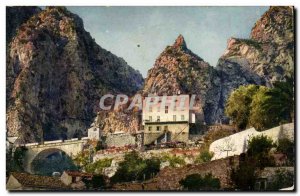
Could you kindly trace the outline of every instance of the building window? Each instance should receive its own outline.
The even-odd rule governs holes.
[[[160,131],[160,126],[157,126],[157,131]]]
[[[168,130],[168,126],[164,126],[164,131],[167,131]]]
[[[152,131],[152,127],[150,125],[148,128],[148,131]]]
[[[149,116],[149,121],[152,122],[152,116]]]
[[[168,106],[165,106],[165,113],[168,113]]]
[[[160,122],[160,116],[157,116],[157,122]]]
[[[181,115],[181,121],[184,121],[185,120],[184,115]]]
[[[176,115],[173,115],[173,121],[176,121]]]

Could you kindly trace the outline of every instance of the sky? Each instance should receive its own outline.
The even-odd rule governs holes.
[[[249,38],[251,30],[255,23],[269,7],[66,7],[71,11],[80,16],[83,20],[85,28],[101,47],[124,59],[127,63],[135,69],[139,70],[145,78],[148,70],[154,65],[155,60],[159,55],[168,45],[172,45],[179,34],[183,34],[188,48],[207,62],[212,66],[216,66],[218,59],[224,52],[227,45],[227,41],[230,37],[243,38]]]

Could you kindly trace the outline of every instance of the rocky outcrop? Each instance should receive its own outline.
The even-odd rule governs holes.
[[[153,66],[149,71],[144,86],[142,76],[130,67],[124,60],[116,56],[97,45],[90,35],[84,29],[82,20],[76,15],[61,7],[50,7],[43,11],[33,8],[32,16],[19,17],[23,20],[15,20],[18,28],[16,33],[8,33],[11,40],[8,46],[7,57],[7,121],[8,135],[12,136],[19,135],[23,141],[38,141],[43,137],[47,139],[55,139],[59,137],[79,137],[94,120],[93,126],[99,127],[105,133],[120,131],[134,133],[139,130],[140,116],[138,111],[127,111],[121,108],[117,111],[101,112],[97,115],[99,98],[106,93],[124,93],[130,96],[138,91],[144,95],[153,94],[160,95],[193,94],[197,95],[196,104],[199,108],[196,112],[197,121],[212,124],[221,121],[227,121],[224,112],[226,101],[230,93],[241,85],[255,84],[271,86],[274,81],[283,80],[294,75],[294,15],[292,7],[271,7],[254,26],[249,39],[230,38],[226,50],[219,60],[215,69],[189,49],[182,35],[177,38],[172,46],[167,46],[156,60]],[[14,25],[10,28],[14,30]]]
[[[212,123],[218,111],[211,112],[211,108],[217,108],[220,92],[220,82],[217,71],[201,58],[188,49],[183,36],[179,35],[172,46],[167,46],[165,50],[160,55],[156,60],[152,68],[148,72],[143,89],[138,92],[145,96],[150,94],[161,95],[194,94],[197,96],[195,105],[199,108],[196,112],[197,122],[205,122]],[[131,133],[135,133],[141,129],[141,113],[137,110],[126,110],[129,104],[120,108],[116,111],[104,112],[100,112],[97,117],[97,122],[92,125],[98,127],[106,134],[118,131],[122,131]]]
[[[7,127],[9,136],[19,136],[20,140],[27,142],[40,141],[42,137],[49,141],[58,138],[77,137],[84,134],[84,132],[94,119],[98,110],[98,106],[101,95],[108,93],[121,93],[132,95],[143,85],[143,79],[140,73],[132,68],[122,59],[109,52],[97,45],[89,33],[84,30],[83,21],[76,15],[70,12],[65,7],[49,7],[44,10],[34,15],[19,27],[17,31],[16,36],[12,38],[7,56]]]
[[[227,98],[232,91],[242,85],[253,84],[271,86],[276,81],[283,81],[287,77],[293,77],[294,73],[294,34],[293,7],[271,7],[256,23],[252,29],[250,39],[245,39],[229,38],[226,50],[219,60],[216,68],[219,73],[222,86],[221,87],[221,93],[219,111],[225,110],[224,109]],[[220,119],[224,119],[223,111],[221,112]]]
[[[35,6],[14,6],[12,7],[6,7],[6,42],[7,44],[10,43],[11,39],[16,35],[17,30],[21,24],[22,24],[28,20],[28,19],[34,15],[39,13],[41,10],[39,7]]]
[[[220,89],[220,82],[217,71],[201,58],[188,49],[184,39],[181,34],[175,41],[174,45],[166,47],[166,48],[157,59],[153,67],[148,71],[148,75],[145,81],[145,85],[143,89],[144,94],[170,95],[183,94],[194,94],[197,96],[196,105],[199,106],[199,111],[195,111],[199,114],[204,114],[205,119],[201,120],[212,124],[218,111],[212,111],[211,108],[216,108],[218,104]]]
[[[229,38],[226,51],[220,58],[216,67],[212,67],[201,58],[188,49],[187,45],[182,35],[177,38],[172,46],[168,46],[160,55],[156,60],[153,66],[148,72],[144,87],[142,91],[143,95],[152,94],[161,95],[188,94],[197,94],[197,105],[200,106],[197,117],[198,121],[203,121],[207,124],[213,124],[217,122],[228,123],[228,118],[224,115],[224,111],[227,99],[232,91],[242,85],[253,84],[271,86],[274,81],[281,81],[288,77],[294,76],[294,43],[293,8],[289,7],[271,7],[256,23],[252,29],[251,35],[250,39]],[[131,113],[128,115],[121,111],[108,115],[109,125],[113,125],[118,130],[122,129],[126,130],[136,130],[136,124],[127,125],[129,124],[112,119],[122,119],[121,116],[125,116],[129,121],[132,117]],[[104,128],[106,133],[108,128]]]

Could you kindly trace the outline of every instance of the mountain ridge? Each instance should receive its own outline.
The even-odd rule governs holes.
[[[70,12],[64,7],[47,7],[46,9],[32,16],[18,28],[16,35],[12,40],[8,49],[7,56],[7,127],[9,136],[18,136],[20,141],[29,142],[41,141],[43,138],[47,140],[71,138],[72,137],[80,137],[86,134],[86,130],[90,125],[97,113],[99,101],[101,96],[107,93],[125,93],[130,95],[135,93],[143,84],[143,79],[140,73],[131,68],[123,59],[118,57],[97,45],[89,33],[84,30],[83,22],[81,18]]]

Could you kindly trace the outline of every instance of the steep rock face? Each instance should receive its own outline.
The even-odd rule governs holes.
[[[252,30],[250,39],[244,39],[230,38],[225,52],[219,60],[216,68],[219,72],[222,85],[222,90],[219,110],[224,110],[226,101],[231,91],[237,88],[241,85],[254,84],[272,86],[272,82],[285,80],[286,77],[293,77],[294,71],[294,41],[293,8],[289,7],[271,7],[256,23]],[[219,119],[224,119],[224,115],[220,115]]]
[[[218,112],[217,110],[213,111],[210,109],[217,107],[220,94],[220,82],[218,74],[214,68],[187,48],[185,41],[181,34],[176,40],[173,46],[168,46],[157,59],[152,69],[148,70],[148,75],[145,81],[145,85],[143,91],[144,94],[171,95],[175,95],[179,93],[184,94],[193,94],[197,95],[196,104],[201,107],[199,113],[204,113],[205,121],[207,123],[213,123],[215,116]]]
[[[167,46],[165,50],[160,55],[156,60],[152,68],[148,71],[148,75],[145,81],[144,88],[138,92],[144,96],[151,95],[166,95],[189,94],[196,94],[196,101],[195,105],[199,108],[196,112],[196,117],[198,122],[206,121],[208,123],[212,123],[219,111],[215,110],[212,112],[211,108],[217,108],[220,92],[220,82],[217,71],[202,59],[189,50],[182,35],[179,35],[172,46]],[[140,129],[141,117],[141,113],[136,110],[126,110],[129,104],[125,106],[121,107],[116,111],[104,112],[100,112],[97,117],[93,126],[99,127],[103,132],[105,134],[117,131],[122,131],[132,133],[134,133]]]
[[[12,40],[7,56],[7,127],[9,136],[19,136],[21,141],[29,142],[36,141],[40,141],[42,137],[47,140],[51,140],[59,138],[76,137],[82,135],[84,130],[90,125],[97,113],[100,97],[107,92],[114,93],[123,93],[131,95],[135,93],[143,84],[143,79],[140,73],[131,68],[124,60],[97,45],[88,32],[84,31],[83,22],[79,17],[62,7],[48,7],[43,11],[33,16],[25,23],[19,27],[16,35]]]
[[[15,6],[11,7],[6,7],[6,43],[8,44],[11,40],[16,34],[18,27],[25,22],[31,17],[36,14],[37,14],[42,11],[41,10],[39,7],[33,6]]]
[[[109,112],[105,111],[98,112],[98,114],[94,122],[91,126],[94,127],[100,128],[100,129],[104,135],[117,132],[124,132],[134,134],[138,131],[140,130],[141,118],[141,113],[137,110],[127,110],[128,106],[128,104],[120,107],[116,110],[108,111]]]

